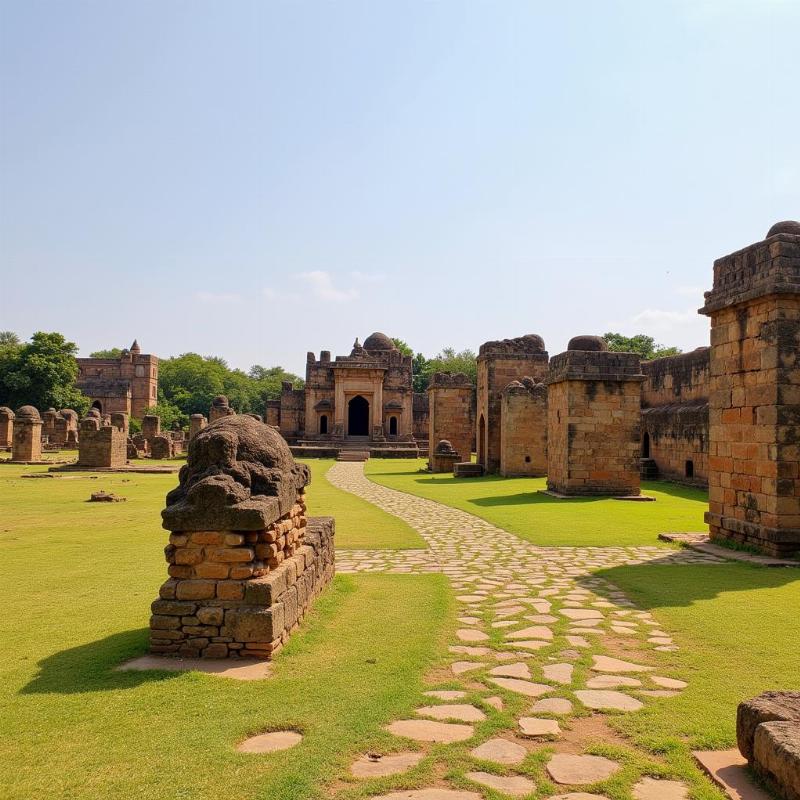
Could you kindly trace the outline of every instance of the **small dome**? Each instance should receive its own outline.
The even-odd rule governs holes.
[[[229,406],[229,402],[227,396],[222,395],[215,397],[212,401],[212,406],[217,406],[217,407],[221,406],[225,407]]]
[[[19,419],[29,419],[37,421],[41,420],[40,414],[36,408],[30,405],[26,405],[19,408],[16,413],[16,417]]]
[[[796,221],[781,221],[774,224],[769,230],[766,238],[782,233],[794,235],[800,235],[800,222]]]
[[[393,351],[397,349],[390,337],[380,332],[376,332],[367,337],[363,344],[363,348],[369,352],[382,351]]]
[[[4,406],[0,406],[0,417],[8,419],[13,419],[15,415],[13,411],[9,408]]]
[[[439,441],[436,447],[435,452],[441,454],[449,454],[455,452],[452,443],[448,440],[443,439]]]
[[[100,412],[97,408],[91,407],[86,413],[86,417],[93,417],[100,418],[101,416]]]
[[[608,351],[608,345],[604,338],[599,336],[585,335],[573,337],[570,341],[567,349],[570,351],[582,351],[601,352]]]

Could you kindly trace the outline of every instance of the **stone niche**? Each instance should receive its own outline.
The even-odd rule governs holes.
[[[709,510],[706,517],[712,539],[734,541],[754,546],[772,556],[790,556],[800,551],[800,222],[783,222],[772,226],[766,239],[715,261],[713,286],[699,312],[711,318],[709,417]]]
[[[112,469],[124,466],[127,462],[127,441],[128,415],[122,412],[116,412],[111,415],[112,424],[105,425],[99,415],[87,415],[80,422],[77,466]]]
[[[452,472],[453,463],[449,463],[446,459],[436,459],[436,451],[442,441],[448,442],[452,450],[460,456],[461,460],[469,460],[474,436],[474,423],[473,406],[474,388],[468,377],[462,373],[451,374],[438,372],[432,376],[428,389],[430,470],[434,472],[444,471]]]
[[[541,477],[547,475],[547,388],[544,383],[535,381],[532,377],[524,377],[519,381],[513,381],[507,385],[503,392],[501,406],[501,437],[500,474],[504,476],[520,476]]]
[[[13,426],[15,415],[11,409],[4,406],[0,408],[0,447],[4,448],[8,448],[12,446],[13,438]]]
[[[23,406],[17,410],[14,420],[13,429],[12,452],[12,461],[19,462],[40,462],[42,458],[42,430],[43,422],[37,409],[32,406]]]
[[[152,606],[150,652],[188,657],[227,658],[248,657],[270,659],[287,640],[315,598],[334,576],[334,519],[306,517],[305,488],[309,481],[308,467],[295,462],[283,437],[273,428],[242,414],[223,417],[195,435],[190,441],[187,463],[181,470],[179,486],[168,494],[166,506],[162,513],[164,527],[172,533],[165,551],[169,575]]]
[[[571,339],[567,351],[552,358],[546,382],[548,390],[547,406],[548,420],[547,452],[548,456],[548,489],[554,493],[571,496],[598,495],[636,496],[640,494],[639,452],[640,448],[641,387],[644,379],[638,354],[609,352],[605,340],[595,336],[580,336]]]

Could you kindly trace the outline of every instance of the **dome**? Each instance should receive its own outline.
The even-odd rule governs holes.
[[[390,337],[380,332],[376,332],[369,335],[363,344],[363,348],[369,352],[380,351],[392,351],[397,349]]]
[[[782,221],[774,224],[769,230],[766,238],[782,233],[794,235],[800,235],[800,222],[794,221]]]
[[[37,409],[30,405],[26,405],[19,408],[16,413],[16,417],[19,419],[29,419],[37,421],[41,419],[40,415]]]
[[[567,349],[570,351],[586,351],[599,352],[608,351],[608,345],[604,338],[599,336],[585,335],[573,337],[570,341]]]
[[[215,397],[212,401],[212,406],[217,406],[217,407],[221,406],[225,407],[229,406],[229,402],[227,396],[222,395]]]

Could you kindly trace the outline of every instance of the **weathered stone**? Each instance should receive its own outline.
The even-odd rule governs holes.
[[[494,678],[489,680],[494,684],[508,690],[530,697],[537,697],[547,693],[553,691],[553,687],[548,685],[541,684],[519,679],[509,678]]]
[[[546,765],[547,772],[555,783],[565,785],[575,785],[595,783],[606,779],[617,772],[620,768],[620,764],[603,757],[589,755],[555,754]]]
[[[363,756],[352,764],[351,771],[354,777],[364,779],[389,776],[402,773],[414,766],[424,757],[424,753],[416,752],[409,752],[386,755],[375,755],[371,754]]]
[[[688,788],[682,783],[677,781],[667,780],[657,780],[649,777],[645,777],[633,786],[632,793],[635,800],[688,800]]]
[[[463,741],[470,738],[474,732],[473,726],[467,724],[447,723],[428,720],[399,720],[389,724],[386,729],[392,734],[417,741],[426,742],[449,743]]]
[[[479,783],[504,794],[511,796],[520,797],[528,795],[534,792],[536,788],[535,783],[529,779],[521,776],[500,776],[485,772],[466,772],[466,777],[475,782]]]
[[[593,658],[592,670],[599,672],[614,673],[624,673],[652,671],[653,667],[645,666],[611,657],[596,654]]]
[[[474,706],[467,704],[443,704],[439,705],[425,706],[416,709],[416,713],[422,716],[430,717],[440,720],[448,720],[452,719],[464,722],[475,722],[485,720],[486,716],[482,711]]]
[[[302,735],[294,731],[276,731],[266,733],[251,737],[240,744],[237,748],[238,752],[249,753],[264,753],[275,752],[289,749],[299,744],[302,739]]]
[[[499,764],[508,765],[515,765],[520,763],[527,757],[527,750],[522,746],[514,742],[500,738],[492,738],[472,750],[471,755],[475,758],[494,762]]]
[[[561,730],[559,724],[556,720],[530,717],[520,717],[519,722],[520,730],[523,735],[529,737],[550,737],[560,735]]]
[[[737,711],[737,744],[742,755],[749,761],[753,762],[755,732],[758,726],[765,722],[778,721],[794,722],[800,725],[800,692],[770,691],[748,701],[739,704]]]
[[[575,692],[576,697],[586,706],[593,709],[604,710],[637,711],[644,705],[637,699],[623,693],[611,690],[579,690]]]

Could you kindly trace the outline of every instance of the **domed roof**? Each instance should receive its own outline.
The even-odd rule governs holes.
[[[585,335],[573,337],[570,341],[567,349],[570,351],[584,351],[601,352],[608,351],[608,345],[604,338],[599,336]]]
[[[212,401],[212,405],[217,407],[222,406],[228,406],[229,402],[227,397],[223,395],[215,397]]]
[[[397,349],[390,337],[380,332],[376,332],[369,335],[363,344],[363,348],[369,352],[380,351],[392,351]]]
[[[774,224],[769,230],[766,238],[782,233],[796,235],[800,235],[800,222],[796,221],[781,221]]]
[[[37,409],[30,405],[26,405],[19,408],[16,413],[17,418],[25,419],[40,420],[41,418]]]

